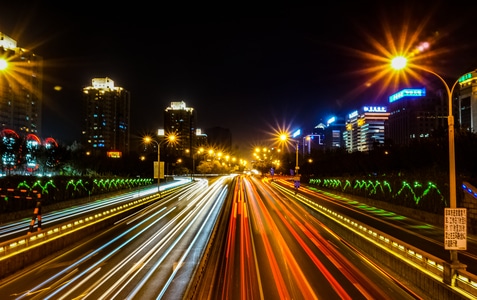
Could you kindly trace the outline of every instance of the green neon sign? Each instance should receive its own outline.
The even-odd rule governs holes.
[[[458,83],[462,83],[462,82],[472,78],[472,73],[468,73],[460,77],[458,81],[460,82]]]

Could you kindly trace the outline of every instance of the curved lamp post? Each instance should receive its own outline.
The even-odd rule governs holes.
[[[454,124],[454,117],[452,111],[452,95],[456,86],[459,81],[459,79],[455,81],[451,88],[444,79],[438,74],[431,70],[415,65],[411,65],[410,67],[418,69],[434,75],[443,83],[446,89],[448,101],[448,130],[449,164],[449,180],[450,194],[449,198],[450,202],[450,208],[456,208],[457,204],[456,197],[456,181],[455,158]],[[391,60],[391,67],[396,70],[403,70],[407,65],[407,59],[401,55]],[[450,250],[451,269],[465,268],[466,267],[458,262],[457,250]],[[450,283],[450,278],[454,275],[450,273],[447,280],[444,275],[444,280]]]

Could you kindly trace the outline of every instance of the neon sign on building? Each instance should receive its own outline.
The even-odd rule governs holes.
[[[108,151],[107,154],[108,157],[111,158],[121,158],[122,156],[122,152],[120,151]]]
[[[458,83],[461,83],[467,80],[472,78],[472,73],[468,73],[460,77],[458,81],[460,82]]]
[[[292,138],[296,138],[296,137],[301,135],[301,129],[296,130],[292,135]]]
[[[384,106],[364,106],[363,109],[364,112],[386,112],[387,110],[388,109]]]
[[[391,103],[400,99],[407,97],[422,97],[426,96],[426,89],[424,88],[420,88],[422,89],[404,89],[394,94],[389,97],[389,102]]]

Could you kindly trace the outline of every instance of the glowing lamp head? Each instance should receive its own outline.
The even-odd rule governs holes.
[[[3,70],[5,70],[7,68],[8,64],[8,62],[4,59],[0,59],[0,71]]]
[[[391,67],[396,70],[400,70],[406,67],[407,61],[407,59],[406,58],[402,56],[399,56],[392,59],[391,63]]]

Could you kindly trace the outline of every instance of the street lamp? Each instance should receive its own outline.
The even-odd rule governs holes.
[[[171,143],[175,142],[175,135],[171,134],[170,134],[163,140],[159,142],[149,136],[145,136],[143,140],[145,144],[155,143],[157,147],[157,168],[154,169],[157,170],[157,184],[159,194],[160,192],[160,182],[161,176],[160,153],[160,149],[161,145],[165,142]]]
[[[286,142],[291,141],[295,143],[296,155],[295,173],[295,176],[298,176],[299,166],[298,156],[299,146],[299,141],[297,140],[290,139],[287,134],[281,134],[279,138],[280,138],[281,142]]]
[[[0,71],[1,71],[5,70],[8,66],[8,62],[4,59],[0,58]]]
[[[450,197],[449,195],[450,203],[450,208],[456,208],[457,204],[456,197],[456,181],[455,158],[454,124],[454,117],[452,111],[452,95],[456,86],[459,81],[459,79],[455,81],[450,89],[449,86],[445,80],[439,75],[433,71],[416,65],[412,65],[410,66],[434,75],[443,83],[446,89],[448,101],[448,127],[449,161],[449,177]],[[392,59],[391,63],[391,67],[396,70],[401,70],[405,68],[407,64],[407,59],[401,55]],[[459,263],[457,255],[457,250],[450,250],[451,269],[465,268],[465,266]],[[452,277],[453,273],[448,275]],[[444,280],[450,282],[450,279],[446,280]]]

